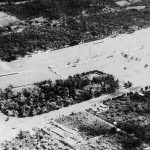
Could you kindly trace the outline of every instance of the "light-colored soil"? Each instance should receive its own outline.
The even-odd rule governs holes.
[[[121,7],[123,7],[131,5],[131,3],[127,1],[123,0],[119,1],[117,1],[116,4]]]
[[[16,17],[12,16],[9,15],[3,12],[0,12],[0,27],[5,27],[10,25],[19,21]]]

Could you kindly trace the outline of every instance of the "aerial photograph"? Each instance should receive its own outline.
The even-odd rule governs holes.
[[[0,0],[0,150],[150,150],[150,0]]]

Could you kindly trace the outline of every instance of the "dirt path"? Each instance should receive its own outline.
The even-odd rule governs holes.
[[[9,119],[7,122],[7,116],[6,116],[1,113],[0,114],[0,121],[1,119],[0,128],[0,142],[4,141],[5,140],[10,140],[16,136],[20,130],[28,131],[32,131],[32,128],[37,127],[41,128],[43,127],[52,120],[56,119],[56,118],[69,115],[73,112],[76,113],[81,111],[85,111],[87,109],[91,108],[91,107],[102,103],[102,101],[107,100],[105,99],[116,97],[124,93],[128,92],[128,90],[123,90],[119,91],[115,92],[117,93],[106,95],[104,95],[100,97],[96,98],[77,104],[64,108],[54,111],[44,114],[32,117],[21,118],[9,117]]]

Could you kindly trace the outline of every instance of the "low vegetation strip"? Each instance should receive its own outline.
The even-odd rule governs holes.
[[[6,141],[1,144],[1,150],[21,150],[44,150],[42,149],[49,150],[60,150],[58,149],[65,150],[73,150],[78,148],[74,148],[77,146],[77,140],[76,140],[67,132],[65,132],[59,128],[57,128],[54,126],[49,126],[51,127],[47,127],[40,129],[41,128],[36,128],[31,132],[33,132],[32,136],[29,132],[21,131],[19,132],[18,136],[11,141]],[[59,130],[60,131],[53,132],[53,129]],[[64,133],[65,135],[65,136],[63,135]]]
[[[114,134],[116,135],[110,134],[102,134],[93,138],[84,138],[76,133],[76,132],[73,134],[69,134],[68,131],[61,130],[60,128],[56,128],[55,126],[50,126],[41,129],[39,128],[34,129],[31,135],[29,132],[21,131],[20,132],[17,137],[10,141],[6,141],[1,144],[1,150],[22,150],[20,149],[27,150],[44,150],[42,149],[49,150],[89,150],[87,149],[93,150],[97,150],[101,149],[102,150],[106,149],[121,150],[125,150],[122,148],[122,144],[118,141],[122,141],[119,139],[123,139],[124,141],[124,137],[120,135]],[[56,130],[56,132],[53,132],[53,130]]]
[[[108,93],[113,93],[118,87],[118,80],[115,80],[113,76],[96,70],[80,74],[77,74],[73,76],[69,76],[68,78],[64,80],[60,79],[61,80],[56,80],[53,84],[51,80],[49,80],[43,81],[35,84],[33,88],[27,88],[23,89],[19,92],[16,93],[12,91],[12,86],[10,86],[3,91],[1,89],[0,96],[0,111],[9,116],[23,117],[32,116],[40,114],[47,113],[47,112],[78,103],[88,100],[95,97],[98,97],[103,94]]]

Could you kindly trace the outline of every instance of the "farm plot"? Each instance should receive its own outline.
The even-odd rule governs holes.
[[[139,139],[135,137],[130,135],[127,133],[116,128],[114,125],[107,122],[98,117],[87,112],[78,112],[80,113],[75,113],[68,116],[66,116],[56,119],[57,122],[61,124],[62,124],[70,129],[77,131],[78,131],[78,133],[88,141],[88,144],[85,144],[83,147],[94,149],[102,149],[100,148],[107,149],[112,149],[112,148],[116,150],[131,149],[135,149],[142,148],[143,144],[141,141],[141,143],[137,143],[140,141]]]
[[[86,136],[90,137],[99,135],[107,132],[112,128],[113,128],[113,125],[110,124],[95,116],[93,116],[93,115],[86,112],[78,112],[80,113],[71,114],[70,116],[66,116],[55,120],[59,123],[65,125],[65,126],[75,130],[79,131],[79,133],[86,137]]]

